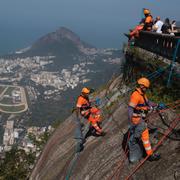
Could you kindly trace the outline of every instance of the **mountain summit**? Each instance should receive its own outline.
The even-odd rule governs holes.
[[[73,43],[77,46],[79,47],[83,46],[85,47],[89,47],[88,45],[81,41],[79,36],[67,28],[65,27],[61,27],[54,32],[52,32],[40,38],[34,45],[38,44],[39,43],[60,43],[65,39],[67,39]]]
[[[82,41],[79,36],[70,30],[64,27],[61,27],[54,32],[49,33],[43,36],[39,39],[33,44],[32,44],[31,48],[26,51],[23,55],[30,56],[44,56],[51,55],[55,56],[59,59],[60,58],[67,59],[71,59],[72,56],[81,55],[86,55],[90,52],[93,51],[93,52],[97,50],[88,44]]]

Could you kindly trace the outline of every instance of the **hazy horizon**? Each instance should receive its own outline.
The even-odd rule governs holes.
[[[128,31],[128,29],[134,27],[140,20],[142,16],[142,8],[146,7],[150,9],[154,17],[159,16],[163,19],[168,17],[172,20],[180,20],[180,13],[179,9],[180,5],[180,0],[175,0],[170,3],[166,0],[156,2],[151,1],[139,0],[134,1],[130,0],[79,0],[74,1],[70,0],[33,0],[29,1],[19,0],[14,1],[10,0],[5,0],[1,2],[0,11],[0,22],[1,26],[0,37],[1,43],[0,50],[0,54],[5,53],[26,47],[30,45],[39,38],[47,33],[54,31],[59,27],[63,26],[68,28],[80,36],[81,39],[97,47],[107,47],[120,48],[122,44],[126,39],[123,35],[123,33]]]

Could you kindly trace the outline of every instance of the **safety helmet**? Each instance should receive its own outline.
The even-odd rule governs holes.
[[[81,92],[87,94],[91,93],[90,92],[90,89],[86,87],[84,87]]]
[[[150,14],[150,10],[149,9],[145,9],[143,10],[144,14],[145,15],[146,15]]]
[[[140,85],[143,85],[147,88],[151,87],[150,86],[150,82],[147,78],[143,77],[139,79],[138,79],[137,83]]]

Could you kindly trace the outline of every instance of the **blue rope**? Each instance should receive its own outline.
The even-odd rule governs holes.
[[[147,78],[152,79],[158,75],[159,75],[166,70],[169,66],[165,68],[160,68],[154,72],[148,75],[147,74]]]
[[[159,76],[165,71],[169,69],[170,65],[165,68],[159,68],[159,70],[155,71],[157,73],[153,74],[153,72],[151,76],[150,74],[148,77],[150,79],[157,78]]]
[[[170,64],[171,67],[168,79],[167,83],[167,87],[171,86],[170,85],[171,77],[172,77],[172,73],[174,66],[174,62],[175,64],[176,57],[180,43],[180,39],[178,39],[178,40],[175,51],[173,55],[173,59],[171,65]]]

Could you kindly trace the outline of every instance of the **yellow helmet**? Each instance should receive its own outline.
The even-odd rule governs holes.
[[[144,15],[150,14],[150,10],[148,9],[144,9],[143,13],[144,11]]]
[[[137,83],[140,85],[143,85],[147,88],[151,87],[150,86],[150,82],[147,78],[143,77],[139,79],[138,79]]]
[[[86,87],[84,87],[81,92],[87,94],[91,93],[90,92],[90,89]]]

